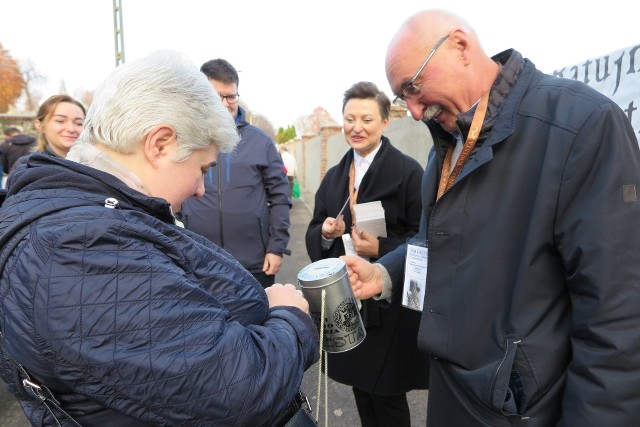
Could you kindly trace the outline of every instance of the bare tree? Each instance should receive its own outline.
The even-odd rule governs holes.
[[[37,87],[41,83],[46,83],[46,77],[41,73],[37,69],[34,63],[29,59],[22,59],[20,65],[20,69],[25,85],[23,95],[23,107],[26,112],[34,112],[38,109],[43,96],[42,91]]]
[[[86,108],[90,107],[93,101],[95,93],[95,91],[86,90],[82,88],[78,88],[74,93],[74,97],[80,101]]]
[[[327,110],[322,107],[316,107],[310,115],[301,116],[296,120],[295,125],[298,135],[311,134],[319,134],[321,127],[326,124],[335,123],[335,120],[330,115]]]
[[[264,116],[257,114],[252,114],[253,125],[264,131],[271,139],[275,141],[276,135],[275,129],[271,122]]]
[[[270,121],[266,117],[261,115],[257,113],[254,113],[244,100],[240,99],[239,104],[241,108],[245,111],[246,115],[246,120],[251,124],[257,127],[265,132],[271,139],[275,141],[276,136],[276,132],[274,127]]]

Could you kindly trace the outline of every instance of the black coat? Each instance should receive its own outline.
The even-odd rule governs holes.
[[[379,395],[395,395],[414,389],[426,389],[428,384],[428,357],[417,349],[417,334],[420,318],[420,313],[402,307],[400,298],[396,298],[388,308],[382,308],[373,300],[363,301],[362,313],[366,328],[366,337],[363,343],[345,353],[329,354],[329,377],[341,383],[354,386],[367,392]],[[382,137],[382,145],[360,185],[356,203],[362,203],[380,200],[384,208],[388,238],[380,238],[380,256],[385,255],[418,232],[421,206],[420,187],[423,170],[417,161],[395,149],[386,137]],[[324,252],[321,248],[321,227],[327,217],[335,217],[348,197],[349,172],[353,159],[353,150],[349,150],[337,165],[328,171],[315,196],[314,214],[307,231],[306,238],[307,251],[312,261],[345,255],[342,239],[336,239],[331,247]],[[344,210],[346,233],[350,233],[352,220],[349,208]]]
[[[21,157],[31,152],[36,144],[36,139],[30,135],[18,134],[6,140],[4,143],[0,144],[0,156],[2,159],[2,168],[4,172],[8,174],[13,168],[15,162]]]

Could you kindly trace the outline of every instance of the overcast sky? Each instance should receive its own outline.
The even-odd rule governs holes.
[[[299,116],[310,114],[316,106],[322,106],[341,124],[341,95],[353,83],[364,80],[372,81],[391,96],[384,72],[384,58],[388,43],[403,21],[413,13],[426,8],[444,7],[464,17],[477,31],[488,54],[494,54],[513,46],[546,72],[632,45],[640,43],[640,3],[633,0],[611,0],[604,2],[565,0],[520,1],[516,0],[462,0],[447,2],[408,0],[326,0],[313,2],[302,0],[241,0],[235,1],[191,0],[121,0],[123,8],[125,61],[129,61],[153,51],[168,48],[183,51],[198,67],[207,60],[220,57],[229,60],[240,72],[239,94],[252,110],[268,118],[276,128],[293,124]],[[61,79],[65,82],[68,94],[74,95],[83,90],[93,90],[115,66],[113,0],[1,0],[0,41],[15,59],[29,59],[48,80],[48,86],[43,90],[45,97],[57,93]]]

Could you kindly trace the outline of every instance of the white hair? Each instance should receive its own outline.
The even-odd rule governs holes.
[[[234,120],[205,76],[183,54],[166,49],[120,66],[109,75],[96,91],[84,123],[84,130],[78,140],[91,144],[102,144],[117,152],[125,154],[132,153],[154,127],[161,124],[171,125],[176,129],[178,149],[175,160],[182,161],[190,157],[194,151],[216,145],[220,152],[231,152],[240,139]]]

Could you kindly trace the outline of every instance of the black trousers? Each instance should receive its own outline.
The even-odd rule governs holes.
[[[361,421],[362,427],[411,427],[410,413],[406,393],[390,396],[381,396],[368,393],[354,387],[352,388],[354,395],[356,404]]]
[[[252,274],[261,284],[263,288],[266,288],[274,284],[275,280],[275,275],[268,275],[262,272],[258,273],[252,273]]]

